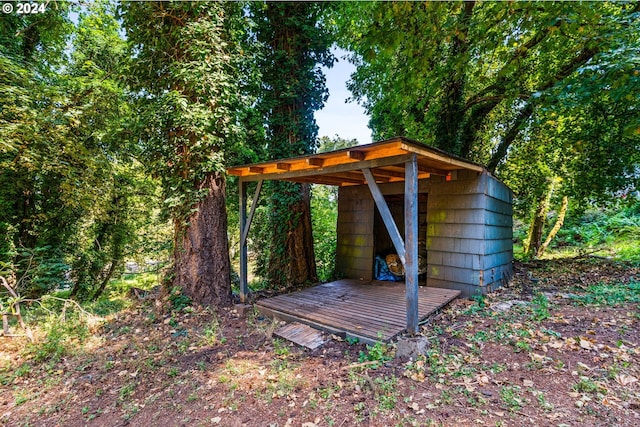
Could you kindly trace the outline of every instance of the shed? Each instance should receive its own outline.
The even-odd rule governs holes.
[[[394,311],[398,308],[382,308],[383,302],[394,299],[380,290],[395,288],[389,283],[377,281],[374,272],[376,257],[396,253],[404,267],[403,325],[411,333],[417,332],[419,320],[460,294],[467,297],[488,292],[509,279],[512,273],[512,191],[480,165],[403,137],[396,138],[334,151],[228,168],[228,173],[239,177],[241,206],[240,221],[241,239],[240,264],[241,298],[245,300],[247,293],[247,237],[263,180],[278,180],[339,186],[338,200],[336,274],[344,280],[324,285],[328,293],[334,295],[377,294],[376,300],[358,302],[369,307],[375,317],[376,309]],[[291,308],[289,317],[297,318],[295,313],[318,309],[318,305],[334,310],[306,322],[322,327],[323,318],[332,319],[344,310],[336,308],[336,300],[309,305],[323,298],[317,291],[295,296],[298,302],[306,301],[307,305]],[[247,185],[250,181],[258,183],[250,211],[247,215]],[[327,329],[338,332],[349,328],[329,325]],[[426,259],[426,267],[419,271],[419,258]],[[280,305],[298,304],[283,298]],[[269,309],[277,312],[280,306],[274,302]],[[358,336],[356,324],[350,334]]]

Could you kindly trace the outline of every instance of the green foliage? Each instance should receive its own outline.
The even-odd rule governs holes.
[[[629,201],[619,201],[604,207],[593,207],[585,211],[576,209],[565,221],[565,227],[558,233],[555,243],[551,246],[555,253],[568,255],[590,253],[596,251],[602,251],[617,260],[640,263],[640,248],[636,243],[640,235],[640,203],[633,199]]]
[[[550,315],[549,309],[550,303],[547,297],[543,293],[538,293],[532,301],[532,312],[533,310],[532,320],[539,322],[548,319]]]
[[[335,269],[335,262],[337,238],[336,228],[337,224],[337,202],[338,196],[337,187],[321,185],[313,185],[311,189],[311,204],[314,246],[318,278],[321,282],[330,280],[334,277]],[[357,140],[346,140],[337,136],[331,139],[323,136],[320,140],[319,152],[332,151],[357,145]]]
[[[589,286],[585,294],[572,296],[572,300],[582,305],[620,306],[624,304],[640,302],[640,282],[635,281],[626,284],[620,283],[606,284],[602,283]]]
[[[311,203],[314,245],[318,278],[321,281],[328,281],[334,277],[337,239],[336,229],[337,219],[337,192],[335,187],[319,185],[313,185],[311,190],[312,194]]]
[[[345,339],[346,342],[350,345],[354,345],[358,343],[359,343],[359,339],[357,337],[347,336]]]
[[[171,303],[172,309],[176,311],[180,311],[191,305],[192,303],[191,299],[186,295],[185,295],[180,287],[173,287],[169,295],[169,300]]]
[[[37,363],[47,361],[56,362],[66,355],[73,354],[81,343],[89,337],[89,328],[86,316],[76,310],[71,310],[63,316],[51,315],[44,317],[40,320],[46,335],[42,341],[27,345],[24,352],[31,357]],[[51,301],[54,309],[57,303],[55,301]]]
[[[370,361],[375,363],[371,365],[374,369],[380,367],[386,362],[392,359],[391,349],[386,345],[380,341],[377,341],[373,346],[367,345],[366,351],[360,351],[359,356],[359,362],[365,362]]]
[[[526,403],[526,399],[521,396],[521,387],[517,386],[503,386],[500,390],[500,396],[502,400],[507,407],[511,411],[519,411]]]
[[[144,158],[146,167],[162,180],[164,192],[164,207],[177,222],[179,227],[183,227],[195,207],[208,193],[208,188],[201,187],[207,175],[224,171],[224,152],[228,145],[234,143],[237,130],[234,110],[239,101],[236,69],[240,64],[239,44],[234,40],[239,10],[236,4],[208,3],[143,3],[131,2],[122,5],[121,11],[123,22],[135,61],[131,67],[130,84],[140,92],[137,98],[139,112],[138,121],[131,125],[140,143],[140,154]]]
[[[155,186],[138,173],[139,164],[132,160],[130,146],[123,142],[123,123],[131,114],[120,74],[125,72],[125,42],[121,37],[112,4],[105,2],[94,2],[79,11],[77,25],[72,25],[67,17],[70,3],[54,2],[43,15],[6,16],[1,25],[17,36],[10,40],[0,37],[0,61],[3,71],[0,77],[0,138],[3,142],[0,147],[0,230],[5,232],[0,242],[0,261],[17,283],[19,292],[34,297],[60,287],[73,286],[73,296],[87,298],[102,290],[125,256],[136,251],[135,231],[142,221],[141,204],[152,203],[153,189],[145,197],[140,194]]]
[[[608,389],[598,382],[596,382],[589,378],[585,376],[581,376],[579,381],[572,386],[573,390],[577,392],[584,393],[595,393],[606,394]]]

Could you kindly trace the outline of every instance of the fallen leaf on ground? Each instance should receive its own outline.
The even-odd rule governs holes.
[[[615,381],[619,384],[623,386],[627,386],[639,380],[635,377],[630,375],[623,374],[619,374],[615,376]]]

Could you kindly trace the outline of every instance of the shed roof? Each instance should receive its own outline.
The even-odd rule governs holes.
[[[404,164],[414,153],[417,157],[418,165],[418,178],[427,178],[431,175],[449,176],[453,170],[485,171],[482,166],[467,160],[403,137],[396,137],[391,139],[365,145],[361,145],[334,151],[232,167],[227,169],[228,174],[241,177],[243,181],[276,180],[284,180],[305,183],[312,183],[342,186],[367,184],[362,169],[369,169],[378,183],[404,181],[405,177]]]

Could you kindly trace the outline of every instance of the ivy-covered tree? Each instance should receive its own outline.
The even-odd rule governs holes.
[[[321,21],[321,14],[326,5],[313,2],[268,2],[252,4],[252,8],[257,24],[257,38],[265,47],[260,67],[262,74],[262,83],[260,106],[265,116],[266,128],[266,156],[270,159],[288,157],[312,153],[317,147],[317,127],[313,113],[321,108],[328,94],[320,66],[332,66],[333,58],[329,51],[331,40],[329,33]],[[264,272],[271,286],[286,287],[316,280],[316,270],[310,209],[310,185],[281,182],[273,182],[268,190],[270,199],[269,228],[271,236]]]
[[[145,163],[163,183],[165,204],[174,224],[173,283],[195,301],[205,304],[225,305],[231,302],[230,267],[227,234],[227,216],[225,208],[225,177],[224,172],[225,148],[235,143],[239,77],[237,71],[241,53],[237,39],[241,34],[242,10],[239,3],[201,2],[132,2],[122,5],[122,16],[134,57],[131,84],[138,91],[139,121],[136,130]]]

